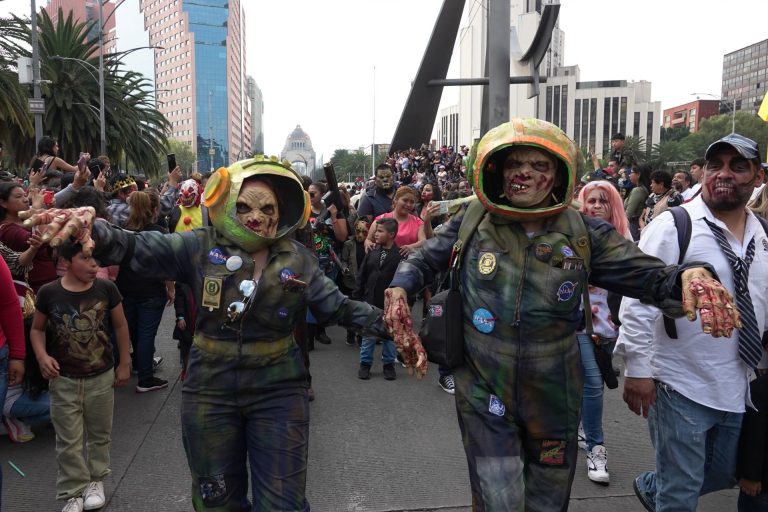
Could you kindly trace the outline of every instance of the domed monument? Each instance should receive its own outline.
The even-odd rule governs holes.
[[[289,161],[294,169],[301,174],[311,176],[312,172],[315,168],[315,152],[312,146],[311,139],[303,130],[299,124],[296,127],[287,138],[285,145],[281,153],[281,158]]]

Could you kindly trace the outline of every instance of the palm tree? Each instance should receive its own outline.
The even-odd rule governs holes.
[[[0,141],[5,142],[4,147],[11,147],[10,142],[19,138],[27,138],[34,135],[34,127],[27,105],[28,92],[19,84],[16,66],[16,62],[19,57],[28,56],[29,52],[24,46],[26,34],[22,27],[24,23],[18,17],[13,16],[9,18],[0,18],[0,91]]]
[[[66,17],[60,9],[55,25],[46,11],[41,11],[38,18],[41,78],[50,82],[41,87],[46,103],[44,122],[45,133],[59,140],[63,158],[73,163],[81,150],[97,155],[100,145],[100,107],[98,72],[98,43],[88,37],[93,23],[81,23],[73,20],[72,11]],[[127,157],[147,176],[156,176],[162,168],[158,154],[167,144],[166,134],[169,125],[164,116],[155,108],[151,82],[141,75],[125,69],[121,60],[123,53],[104,54],[104,109],[108,156],[115,162]],[[13,141],[19,164],[29,157],[30,138],[28,134]],[[26,21],[16,18],[18,29],[23,31],[26,42],[30,37],[30,29]]]

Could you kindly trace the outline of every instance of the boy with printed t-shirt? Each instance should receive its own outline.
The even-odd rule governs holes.
[[[57,499],[68,500],[61,512],[78,512],[100,508],[106,503],[102,480],[110,473],[110,447],[113,416],[114,395],[113,386],[125,386],[130,376],[129,334],[119,292],[112,281],[95,278],[100,265],[93,257],[84,255],[80,244],[67,241],[60,247],[60,257],[66,261],[67,271],[61,279],[43,286],[37,294],[36,310],[30,335],[31,343],[44,378],[50,379],[51,418],[56,432],[56,450],[58,469],[56,488]],[[114,370],[114,356],[107,323],[108,315],[116,334],[120,365]],[[51,353],[46,351],[46,323],[56,335],[49,343]],[[86,446],[87,460],[83,453],[83,442]]]

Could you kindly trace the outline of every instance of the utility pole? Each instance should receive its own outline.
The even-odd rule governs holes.
[[[38,103],[41,98],[40,82],[41,80],[39,58],[36,4],[36,0],[31,0],[31,34],[32,56],[33,82],[33,97]],[[34,114],[35,130],[35,135],[36,147],[43,135],[43,114],[40,110],[36,110]]]
[[[212,100],[213,90],[209,90],[208,101],[208,109],[209,131],[209,146],[210,170],[211,174],[214,170],[214,157],[215,151],[213,147],[212,120],[212,106],[211,104]]]
[[[98,0],[99,8],[99,74],[98,78],[99,84],[100,112],[100,155],[106,155],[106,141],[105,122],[104,75],[103,44],[103,0]]]

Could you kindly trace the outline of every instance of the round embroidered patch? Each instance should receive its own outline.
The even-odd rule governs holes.
[[[208,259],[212,264],[217,265],[222,265],[226,263],[227,259],[222,250],[216,247],[210,250],[208,254]]]
[[[495,326],[495,321],[496,319],[491,312],[484,308],[478,308],[473,314],[473,324],[478,331],[487,334],[492,332]]]
[[[292,269],[287,268],[283,268],[280,272],[280,282],[284,284],[289,280],[291,279],[295,279],[298,275],[291,270]]]
[[[483,275],[488,275],[492,273],[495,269],[497,264],[496,257],[493,253],[486,252],[486,253],[481,254],[478,264],[478,271]]]
[[[286,319],[288,316],[288,309],[284,307],[282,308],[280,308],[277,313],[278,318],[282,319]]]
[[[553,249],[551,245],[546,243],[540,243],[535,246],[535,257],[539,260],[543,262],[547,262],[552,258]]]
[[[557,294],[558,302],[565,302],[571,299],[575,292],[576,287],[578,283],[574,283],[570,281],[567,281],[562,283],[558,289]]]
[[[566,257],[573,257],[575,254],[573,250],[568,246],[562,246],[561,251],[562,255]]]

